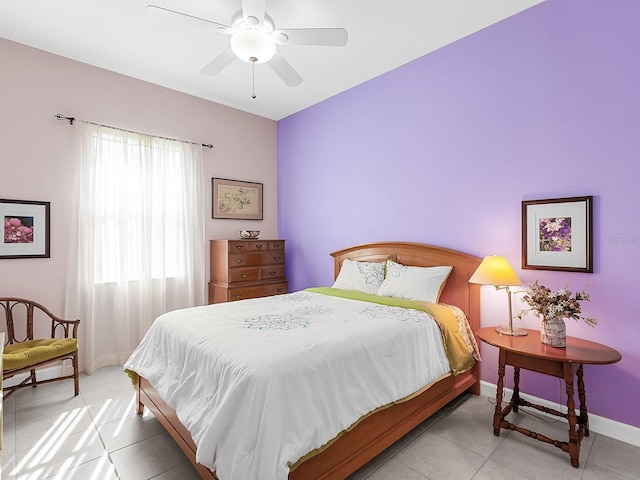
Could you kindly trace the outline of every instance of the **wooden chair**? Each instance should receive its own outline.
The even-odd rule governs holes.
[[[33,301],[20,298],[0,297],[0,313],[4,313],[6,332],[5,344],[3,356],[3,382],[7,379],[21,373],[29,373],[28,377],[17,385],[3,388],[3,398],[7,397],[19,389],[30,386],[35,387],[40,384],[74,378],[75,396],[79,394],[78,348],[77,331],[80,320],[67,320],[59,318],[43,306]],[[73,374],[37,381],[36,376],[36,369],[48,364],[68,359],[72,361]],[[43,337],[48,328],[49,338]],[[34,337],[34,329],[38,336]]]

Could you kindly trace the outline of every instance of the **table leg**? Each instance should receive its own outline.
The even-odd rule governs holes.
[[[514,382],[513,393],[511,401],[514,413],[518,413],[518,408],[520,404],[519,387],[520,371],[520,367],[514,367]]]
[[[505,373],[506,355],[506,351],[501,349],[499,352],[499,358],[498,375],[496,399],[496,403],[493,424],[495,437],[500,435],[500,427],[502,416],[502,408],[501,406],[503,397],[504,377]]]
[[[584,436],[589,436],[589,428],[588,415],[586,403],[586,395],[584,382],[583,377],[583,365],[581,364],[577,370],[577,374],[578,394],[580,405],[580,415],[578,420],[578,424],[584,428]]]
[[[568,452],[570,456],[572,466],[577,468],[579,465],[579,460],[580,440],[576,426],[577,422],[577,418],[575,413],[574,392],[574,384],[573,380],[574,376],[574,371],[571,363],[564,363],[563,366],[567,398],[567,418],[569,425],[569,435]]]

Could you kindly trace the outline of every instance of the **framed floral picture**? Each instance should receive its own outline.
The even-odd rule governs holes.
[[[593,216],[592,209],[593,197],[589,196],[522,201],[522,269],[552,270],[593,273],[593,233],[592,224]]]
[[[263,183],[258,183],[216,178],[212,178],[212,218],[217,219],[224,219],[263,220]]]
[[[50,258],[50,253],[49,249],[50,245],[49,237],[50,233],[50,202],[45,202],[14,200],[0,200],[0,219],[2,219],[4,235],[3,240],[0,244],[0,259],[27,258]]]

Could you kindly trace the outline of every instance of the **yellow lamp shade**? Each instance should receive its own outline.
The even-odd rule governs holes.
[[[469,282],[483,285],[506,286],[510,286],[521,285],[521,281],[505,257],[494,255],[485,257],[469,280]]]

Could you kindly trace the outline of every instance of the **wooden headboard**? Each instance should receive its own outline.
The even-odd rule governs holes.
[[[343,260],[348,259],[356,261],[383,262],[389,259],[404,265],[425,267],[436,266],[452,266],[453,270],[448,278],[439,302],[457,306],[464,311],[474,332],[480,328],[480,285],[468,283],[469,279],[481,262],[480,258],[461,252],[445,248],[423,244],[403,242],[380,242],[358,245],[330,253],[334,260],[334,279],[338,276]]]

